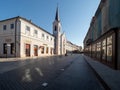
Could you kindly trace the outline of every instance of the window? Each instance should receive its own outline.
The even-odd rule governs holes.
[[[98,42],[97,45],[97,58],[100,59],[101,51],[101,42]]]
[[[47,55],[48,54],[48,50],[49,48],[47,46],[46,51]]]
[[[11,43],[11,54],[14,54],[14,50],[15,52],[14,47],[14,43]]]
[[[89,56],[91,53],[91,45],[90,47],[89,45],[88,50]],[[75,46],[74,49],[72,50],[75,50]]]
[[[7,54],[7,44],[5,42],[3,45],[3,54]]]
[[[44,37],[44,34],[42,34],[42,37]]]
[[[92,57],[95,57],[96,55],[96,44],[93,44],[92,47]]]
[[[3,30],[6,30],[7,28],[7,26],[5,25],[3,25]]]
[[[26,30],[30,31],[30,27],[28,26],[26,26]]]
[[[52,42],[52,37],[51,40]]]
[[[14,24],[11,24],[10,27],[12,29],[14,29]]]
[[[104,59],[105,61],[106,57],[106,40],[105,38],[102,42],[102,59]]]
[[[54,30],[57,31],[57,27],[56,25]]]
[[[34,36],[37,37],[38,37],[38,31],[36,30],[34,30]]]
[[[42,32],[42,39],[46,38],[45,37],[45,36]]]
[[[46,40],[49,40],[49,36],[45,37],[48,39]]]
[[[107,61],[112,61],[112,36],[111,36],[107,38]]]
[[[30,27],[28,26],[26,26],[26,34],[29,35],[30,35]]]

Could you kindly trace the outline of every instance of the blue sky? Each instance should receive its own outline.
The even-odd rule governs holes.
[[[17,16],[21,16],[28,19],[28,20],[31,19],[32,21],[32,22],[48,31],[48,32],[52,33],[52,25],[53,21],[54,21],[57,4],[58,2],[60,18],[62,26],[62,30],[65,31],[67,39],[73,43],[79,45],[83,46],[83,41],[86,34],[90,25],[90,22],[96,11],[100,2],[100,0],[1,0],[0,5],[0,20],[1,20]]]

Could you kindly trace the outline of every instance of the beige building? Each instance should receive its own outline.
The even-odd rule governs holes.
[[[66,44],[66,49],[67,53],[76,52],[77,51],[81,52],[82,51],[82,47],[74,44],[69,41],[67,41]]]
[[[26,18],[20,17],[20,16],[4,20],[0,21],[0,47],[1,45],[0,52],[0,57],[28,57],[39,56],[54,55],[54,54],[58,55],[62,55],[66,54],[66,51],[73,50],[77,49],[77,45],[71,44],[73,45],[69,45],[69,44],[66,39],[65,33],[63,32],[62,32],[60,19],[59,16],[59,12],[57,7],[55,19],[53,23],[53,34],[50,33],[40,27],[36,25],[30,20],[24,19]],[[67,48],[68,47],[70,48]]]
[[[8,19],[1,21],[0,22],[0,40],[1,40],[0,44],[1,46],[0,51],[1,51],[0,53],[0,57],[18,57],[35,56],[52,55],[54,50],[54,36],[48,32],[36,25],[30,21],[24,18],[17,16],[19,17],[16,17]]]

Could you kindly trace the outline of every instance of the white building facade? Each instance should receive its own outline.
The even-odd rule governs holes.
[[[1,21],[0,22],[0,41],[1,39],[0,43],[1,47],[0,49],[1,53],[0,51],[0,57],[25,57],[29,56],[27,57],[38,56],[49,55],[53,55],[54,53],[54,36],[48,32],[34,24],[30,21],[24,18],[17,16],[19,17],[16,17],[9,19]]]
[[[66,51],[71,51],[76,49],[76,45],[72,44],[70,46],[70,43],[66,40],[66,36],[64,32],[62,32],[60,18],[59,19],[59,14],[58,7],[57,7],[55,19],[53,23],[53,34],[50,33],[38,26],[31,22],[31,20],[28,20],[24,18],[19,16],[17,17],[12,18],[0,21],[0,53],[0,57],[30,57],[39,56],[43,56],[58,55],[62,55],[66,54]]]
[[[74,44],[69,41],[67,41],[66,44],[66,51],[67,53],[76,52],[76,51],[81,52],[82,51],[82,47]]]

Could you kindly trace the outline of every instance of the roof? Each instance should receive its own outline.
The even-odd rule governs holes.
[[[32,22],[30,22],[32,21],[20,16],[17,16],[15,17],[3,20],[0,21],[1,22],[2,22],[14,19],[20,19],[24,20],[29,23],[33,25],[47,33],[53,36],[54,38],[53,34],[50,33],[44,29],[37,25]]]

